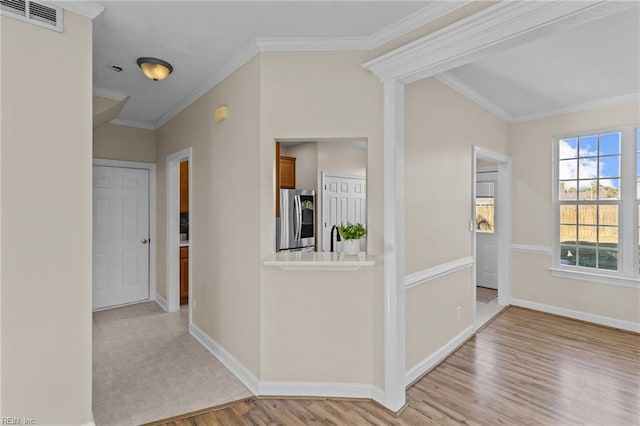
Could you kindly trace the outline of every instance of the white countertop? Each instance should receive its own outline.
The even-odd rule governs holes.
[[[184,241],[180,241],[180,247],[189,247],[189,241],[187,240],[182,240]]]
[[[375,265],[375,260],[373,256],[368,256],[363,251],[357,255],[348,256],[343,253],[319,252],[293,252],[283,251],[275,254],[264,259],[263,264],[267,266],[276,266],[283,270],[313,270],[336,271],[355,271],[364,266],[371,266]]]

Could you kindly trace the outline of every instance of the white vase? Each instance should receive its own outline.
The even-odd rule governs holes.
[[[360,251],[360,239],[356,239],[358,240],[343,240],[342,247],[342,252],[346,255],[357,255]]]

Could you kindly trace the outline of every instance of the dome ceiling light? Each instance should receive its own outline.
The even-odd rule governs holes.
[[[167,62],[163,60],[155,58],[149,57],[142,57],[137,59],[137,63],[142,70],[145,76],[152,80],[156,81],[160,81],[166,79],[173,71],[173,66]]]

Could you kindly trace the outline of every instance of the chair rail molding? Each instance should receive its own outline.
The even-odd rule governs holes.
[[[438,278],[472,266],[474,264],[474,260],[472,256],[468,256],[428,268],[409,274],[405,275],[405,289],[407,290],[411,288],[416,287]]]

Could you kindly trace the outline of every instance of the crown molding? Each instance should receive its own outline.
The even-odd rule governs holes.
[[[127,96],[128,95],[126,95],[105,89],[97,87],[93,87],[93,95],[96,96],[105,98],[113,100],[120,101],[124,100]]]
[[[366,38],[367,50],[373,49],[404,35],[411,31],[416,29],[448,14],[462,7],[471,2],[471,0],[458,0],[452,1],[435,2],[378,31],[372,35]]]
[[[405,84],[420,80],[477,60],[490,54],[531,41],[541,36],[555,33],[635,6],[635,2],[579,1],[544,2],[532,1],[502,1],[479,12],[365,63],[363,67],[373,72],[382,80],[398,80]]]
[[[228,60],[212,77],[199,87],[193,91],[181,101],[164,114],[156,121],[153,123],[152,128],[159,128],[210,90],[259,53],[260,52],[255,41],[250,43],[243,49],[239,51]]]
[[[122,126],[131,127],[149,130],[155,130],[156,128],[152,125],[146,123],[130,120],[116,118],[109,123],[112,124]]]
[[[514,27],[520,32],[536,32],[528,38],[538,37],[539,22],[553,21],[553,17],[565,18],[569,16],[573,21],[572,26],[607,15],[632,6],[633,2],[561,2],[557,4],[545,2],[519,2],[503,1],[431,34],[377,58],[362,65],[383,78],[390,73],[402,73],[403,60],[415,53],[416,49],[426,48],[432,52],[422,56],[432,63],[425,68],[431,76],[437,71],[438,54],[442,51],[450,52],[453,45],[459,50],[469,49],[470,56],[473,56],[473,50],[487,43],[487,32],[496,40],[514,33]],[[189,94],[153,123],[146,123],[116,118],[110,123],[146,129],[156,129],[165,124],[259,53],[267,52],[322,51],[352,51],[371,50],[466,5],[469,1],[450,2],[439,2],[432,6],[426,7],[387,27],[367,37],[308,38],[257,38],[235,54],[208,80]],[[561,114],[597,108],[636,100],[640,98],[638,94],[622,96],[573,106],[553,111],[517,116],[513,116],[450,74],[441,71],[437,78],[445,84],[510,123],[525,121]],[[94,88],[93,95],[121,101],[126,95],[99,88]],[[58,4],[62,7],[81,4],[80,8],[98,6],[90,2],[58,1],[49,3]],[[555,32],[566,27],[559,28],[554,20]],[[410,80],[415,81],[422,78],[413,76]]]
[[[509,122],[515,123],[539,119],[564,114],[577,112],[600,108],[631,102],[640,102],[640,93],[634,93],[632,94],[625,95],[589,102],[583,103],[559,109],[545,112],[530,114],[516,116]]]
[[[230,58],[226,63],[213,77],[206,81],[158,119],[151,126],[156,129],[167,123],[171,119],[198,99],[247,62],[257,54],[263,52],[325,51],[353,51],[370,50],[407,33],[408,32],[443,16],[467,4],[470,0],[460,0],[462,1],[439,2],[421,9],[397,22],[386,27],[370,36],[364,37],[338,37],[332,38],[320,37],[290,38],[257,38],[253,40],[243,49]]]
[[[437,2],[415,12],[369,36],[339,37],[301,37],[297,38],[285,37],[271,37],[257,38],[255,41],[260,52],[305,51],[353,51],[372,50],[409,32],[433,21],[469,3],[470,0]]]
[[[583,103],[573,105],[558,109],[528,114],[518,115],[513,115],[503,109],[449,73],[445,72],[434,77],[477,104],[485,108],[495,115],[509,123],[515,123],[550,117],[568,113],[578,112],[631,102],[640,102],[640,93],[635,93]]]
[[[477,104],[483,107],[500,118],[508,122],[513,122],[513,117],[509,113],[473,89],[451,74],[451,73],[446,72],[435,76],[440,81]]]
[[[104,10],[104,7],[98,4],[92,2],[86,1],[48,1],[45,2],[62,8],[69,11],[88,18],[93,20],[102,14]]]

